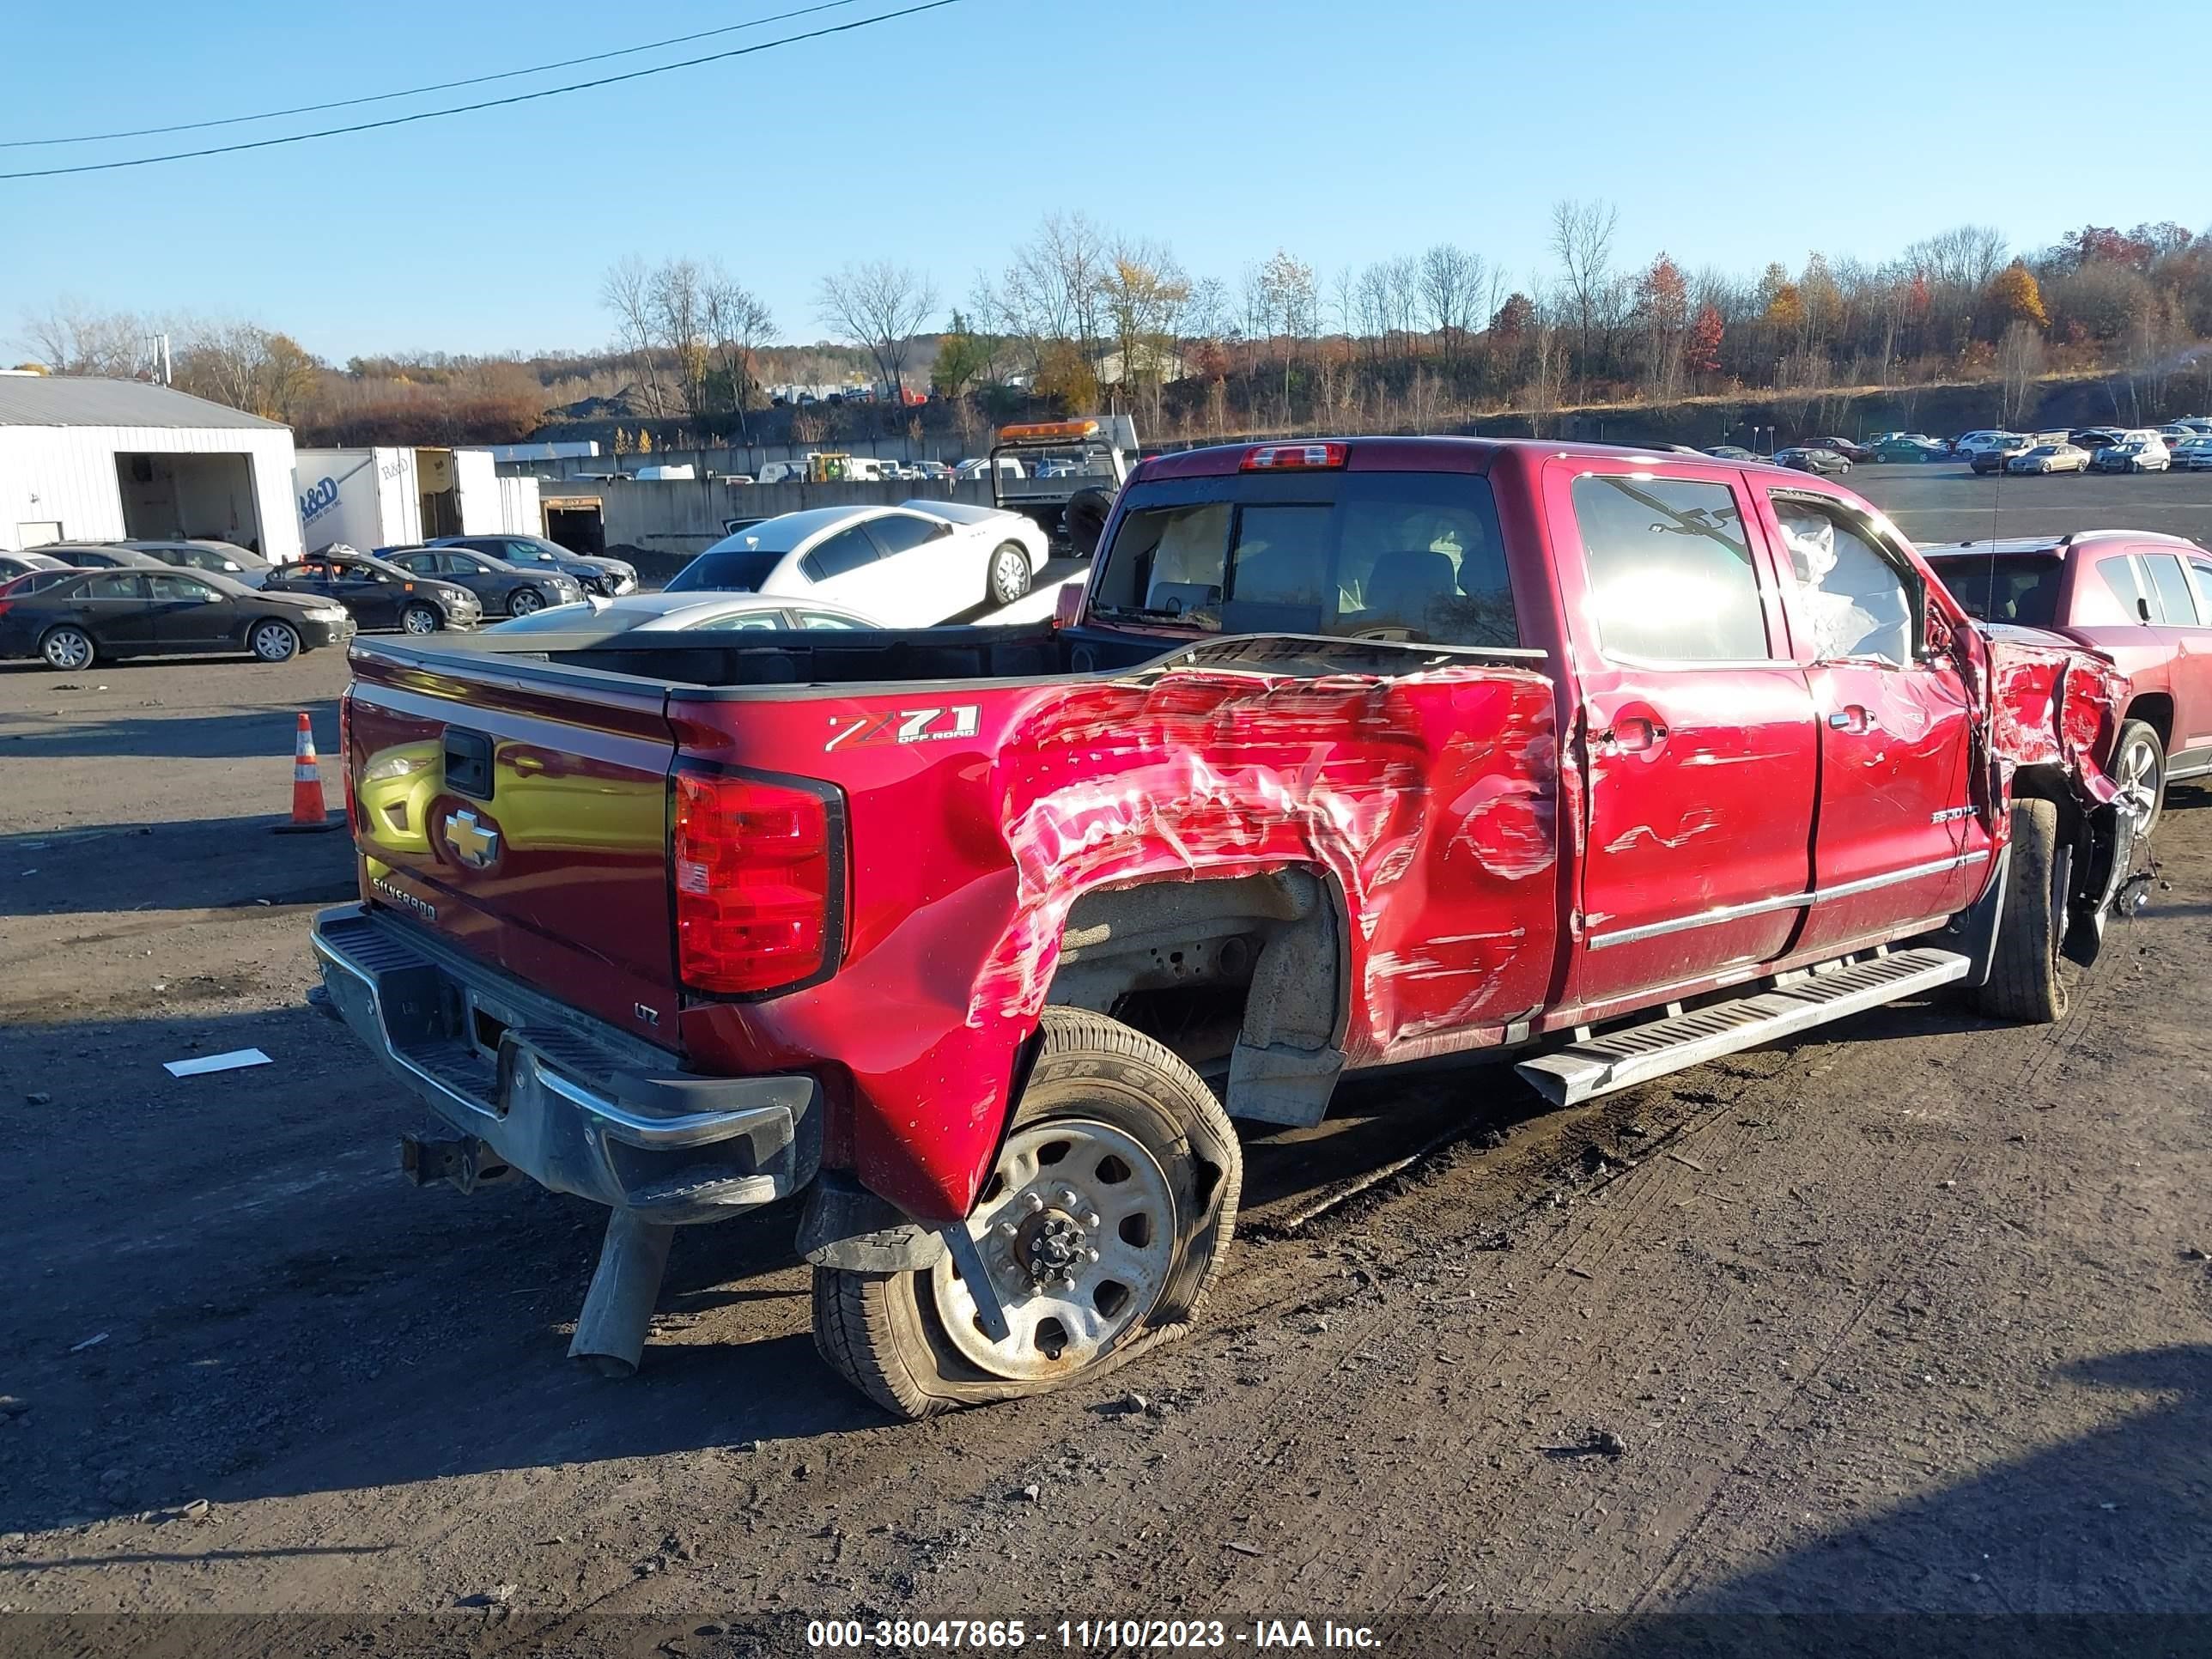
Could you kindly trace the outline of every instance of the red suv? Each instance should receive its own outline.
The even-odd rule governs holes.
[[[1962,607],[1984,621],[2051,629],[2106,653],[2129,678],[2130,690],[2114,773],[2122,784],[2148,805],[2147,829],[2156,822],[2167,783],[2212,775],[2212,552],[2185,538],[2144,532],[2095,530],[2061,537],[1972,543],[1922,550]]]

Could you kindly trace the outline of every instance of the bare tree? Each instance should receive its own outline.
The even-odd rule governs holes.
[[[1130,240],[1116,244],[1099,286],[1121,361],[1117,382],[1125,397],[1149,391],[1153,428],[1159,426],[1162,389],[1166,380],[1181,377],[1180,365],[1172,362],[1182,313],[1192,295],[1191,284],[1166,247],[1150,242]]]
[[[1420,257],[1419,284],[1430,323],[1439,333],[1447,365],[1454,364],[1486,293],[1486,267],[1480,257],[1450,243],[1432,246]]]
[[[600,293],[602,303],[617,319],[618,344],[631,359],[635,370],[644,379],[647,412],[657,416],[665,412],[665,402],[654,353],[655,330],[653,301],[653,274],[641,258],[633,253],[609,267],[602,279]]]
[[[1551,246],[1565,273],[1565,297],[1573,309],[1578,329],[1577,393],[1585,386],[1590,367],[1590,338],[1608,298],[1612,244],[1617,226],[1618,210],[1612,204],[1562,198],[1552,205]]]
[[[320,365],[289,337],[247,322],[196,325],[176,358],[176,383],[179,389],[270,419],[291,422],[317,386]]]
[[[2002,382],[2002,399],[1999,419],[2008,426],[2025,418],[2030,396],[2046,364],[2042,332],[2026,320],[2017,320],[2008,328],[1999,344],[1999,364]]]
[[[820,279],[817,300],[823,321],[848,340],[866,349],[875,359],[884,386],[896,395],[902,392],[905,366],[912,350],[912,336],[920,330],[937,305],[938,293],[927,276],[886,259],[848,265],[838,272]]]
[[[168,325],[127,313],[100,313],[81,301],[64,298],[41,313],[25,313],[21,322],[21,337],[40,365],[58,374],[131,379],[147,365],[150,337]]]
[[[1048,345],[1070,344],[1095,367],[1103,347],[1107,325],[1100,286],[1109,272],[1111,252],[1106,234],[1083,214],[1047,216],[1030,240],[1017,248],[1000,288],[1000,301],[1006,330],[1028,345],[1034,369]]]
[[[718,364],[728,383],[732,405],[738,418],[740,438],[750,442],[747,411],[758,384],[755,367],[757,353],[767,343],[774,325],[769,308],[757,295],[738,283],[718,262],[708,264],[701,292],[704,326]]]
[[[686,412],[697,415],[704,410],[706,378],[710,362],[706,323],[705,274],[696,262],[687,258],[667,260],[653,270],[646,288],[648,320],[653,342],[666,351],[672,360]]]

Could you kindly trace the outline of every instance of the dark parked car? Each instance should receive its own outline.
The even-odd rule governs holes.
[[[1751,450],[1739,446],[1729,445],[1719,445],[1706,448],[1702,453],[1711,457],[1733,462],[1751,462],[1762,459]]]
[[[39,552],[26,551],[0,555],[0,582],[34,571],[49,571],[71,568],[64,561]]]
[[[40,551],[75,568],[168,568],[164,561],[120,544],[53,544],[42,547]]]
[[[10,575],[0,571],[0,601],[12,596],[25,596],[43,591],[59,581],[72,579],[85,573],[69,567],[58,567],[52,569],[37,569]]]
[[[635,567],[616,558],[578,554],[542,538],[517,535],[471,536],[436,538],[426,544],[432,547],[458,546],[481,552],[526,569],[553,568],[575,578],[587,592],[613,597],[636,590],[637,576]]]
[[[1869,447],[1853,441],[1837,436],[1820,436],[1808,441],[1805,447],[1831,451],[1856,464],[1869,460],[1872,453]]]
[[[395,629],[412,635],[428,635],[447,628],[474,627],[483,617],[483,607],[474,593],[459,585],[442,579],[420,577],[384,560],[356,553],[339,555],[324,552],[272,571],[264,589],[333,600],[343,606],[362,629]]]
[[[1974,453],[1969,464],[1971,471],[1978,476],[2006,471],[2011,460],[2038,447],[2033,437],[2021,436],[2004,440],[1978,449]]]
[[[457,545],[392,550],[387,556],[391,562],[418,576],[439,578],[462,585],[477,595],[486,614],[520,617],[553,606],[580,602],[584,593],[579,580],[544,564],[526,570],[484,553]]]
[[[1777,452],[1770,459],[1777,465],[1822,476],[1848,474],[1852,464],[1847,458],[1828,448],[1812,447],[1795,447]]]
[[[25,589],[0,592],[0,659],[41,657],[57,671],[82,671],[97,659],[158,654],[246,652],[265,662],[286,662],[303,650],[347,642],[357,629],[343,608],[331,602],[253,589],[222,575],[163,568],[149,572],[134,568],[78,571],[48,580],[41,573],[22,579]]]
[[[273,567],[270,562],[246,549],[228,542],[209,538],[162,540],[135,539],[118,544],[175,567],[188,568],[228,576],[249,586],[260,586]]]

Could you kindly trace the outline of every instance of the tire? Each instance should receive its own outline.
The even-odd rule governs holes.
[[[2054,802],[2022,797],[2014,800],[2010,815],[2011,849],[1990,981],[1974,993],[1975,1006],[1988,1017],[2024,1024],[2052,1024],[2064,1017],[2069,1003],[2059,952],[2065,930],[2071,859],[2060,842],[2058,809]]]
[[[987,590],[989,601],[999,606],[1011,605],[1030,591],[1032,576],[1026,551],[1018,542],[1010,541],[1001,544],[993,553]]]
[[[545,607],[547,601],[544,595],[533,587],[524,586],[517,589],[510,595],[507,607],[509,617],[520,617],[533,614]]]
[[[2137,809],[2147,813],[2136,833],[2148,837],[2161,817],[2166,788],[2166,753],[2157,731],[2143,721],[2133,719],[2124,721],[2115,743],[2112,775],[2124,793],[2134,794]]]
[[[986,1334],[950,1252],[929,1269],[882,1274],[817,1267],[813,1279],[814,1340],[824,1360],[875,1403],[909,1420],[965,1406],[1035,1395],[1096,1378],[1184,1328],[1218,1277],[1233,1235],[1242,1180],[1241,1148],[1218,1103],[1191,1069],[1158,1042],[1099,1013],[1054,1006],[1042,1018],[1042,1048],[1013,1115],[999,1162],[966,1227],[1000,1291],[1012,1335],[996,1343]],[[1037,1267],[1040,1246],[1048,1261],[1073,1261],[1067,1282],[1023,1282]],[[1083,1258],[1103,1245],[1107,1254],[1095,1263]]]
[[[399,623],[402,631],[411,635],[426,635],[438,631],[443,626],[441,615],[434,608],[422,603],[407,605],[401,614]]]
[[[247,630],[247,647],[257,659],[268,663],[280,663],[290,660],[301,650],[301,637],[290,623],[279,620],[265,619],[256,623]]]
[[[40,640],[40,653],[51,667],[61,672],[77,672],[91,666],[98,657],[98,650],[91,636],[82,629],[70,625],[61,625],[50,629]]]

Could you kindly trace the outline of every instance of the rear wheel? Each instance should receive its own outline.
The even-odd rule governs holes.
[[[2142,817],[2137,833],[2147,837],[2161,817],[2165,789],[2165,751],[2156,730],[2143,721],[2130,719],[2122,724],[2116,745],[2112,777],[2130,805]]]
[[[1990,1017],[2027,1024],[2049,1024],[2063,1018],[2069,1005],[2061,957],[2070,883],[2070,854],[2060,841],[2058,808],[2048,800],[2024,797],[2014,801],[2010,814],[2011,849],[1990,981],[1975,993],[1976,1006]]]
[[[301,647],[298,632],[289,623],[275,620],[265,620],[255,624],[249,632],[248,645],[255,657],[264,662],[279,663],[289,660],[297,654]]]
[[[1029,591],[1032,577],[1026,552],[1018,543],[1010,541],[1000,544],[993,555],[988,580],[988,599],[1001,607],[1013,603]]]
[[[40,653],[52,667],[64,672],[74,672],[90,665],[98,653],[90,635],[75,626],[63,625],[49,630],[40,641]]]
[[[441,618],[434,609],[426,605],[416,604],[408,606],[400,616],[400,626],[406,634],[416,635],[426,635],[438,631],[441,625]]]
[[[538,590],[526,586],[517,589],[509,598],[507,607],[509,616],[518,617],[532,615],[544,608],[546,601]]]
[[[816,1345],[828,1362],[877,1403],[906,1418],[1045,1391],[1099,1375],[1183,1328],[1217,1276],[1233,1232],[1241,1181],[1241,1150],[1219,1103],[1187,1065],[1155,1041],[1098,1013],[1053,1007],[1043,1015],[1042,1048],[984,1193],[946,1254],[930,1269],[876,1274],[817,1267],[812,1285]]]

